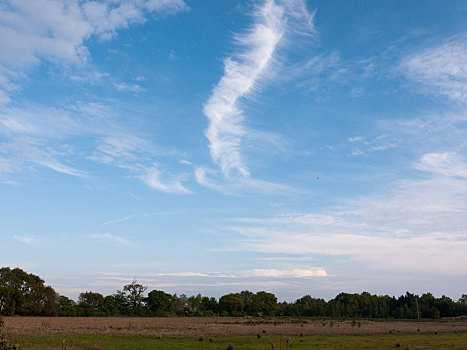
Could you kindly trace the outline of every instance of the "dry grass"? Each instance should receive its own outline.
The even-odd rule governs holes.
[[[331,320],[280,318],[267,319],[249,318],[222,318],[218,317],[192,318],[181,317],[165,318],[91,317],[86,318],[46,317],[5,317],[5,331],[10,334],[33,334],[38,333],[61,334],[110,334],[131,335],[135,334],[160,336],[179,336],[202,337],[210,336],[275,335],[307,336],[314,335],[352,335],[375,334],[466,332],[467,332],[467,320],[391,321],[373,320],[360,320],[356,322],[351,320]]]

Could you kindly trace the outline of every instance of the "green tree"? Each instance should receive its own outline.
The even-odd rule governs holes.
[[[203,315],[207,316],[211,316],[217,314],[218,312],[218,306],[219,306],[217,301],[216,298],[212,297],[203,296],[201,301],[202,305]]]
[[[99,316],[103,315],[104,311],[104,298],[101,294],[90,291],[88,292],[80,293],[78,300],[79,311],[80,315],[85,316]]]
[[[136,279],[135,279],[131,282],[133,283],[128,284],[123,287],[123,290],[127,297],[128,301],[132,308],[139,308],[143,305],[144,299],[144,292],[146,291],[147,287],[148,286],[144,286],[141,284],[137,283]]]
[[[260,311],[263,316],[274,316],[276,313],[278,306],[277,302],[277,298],[274,294],[263,291],[261,291],[256,293],[257,301],[258,299],[259,307]]]
[[[59,295],[58,294],[55,302],[55,306],[56,314],[60,316],[76,316],[76,310],[74,301],[69,298],[65,296]]]
[[[55,291],[50,287],[44,285],[44,281],[40,277],[33,274],[29,274],[19,268],[11,269],[7,267],[0,268],[0,298],[3,298],[5,304],[4,313],[11,315],[54,315]]]
[[[174,301],[175,301],[173,296],[169,294],[159,290],[154,290],[150,292],[149,291],[148,296],[145,300],[146,301],[146,305],[151,315],[158,316],[168,316],[174,313]]]
[[[248,315],[254,316],[258,316],[260,314],[261,310],[260,300],[256,294],[247,290],[240,292],[240,294],[243,304],[243,312]]]
[[[109,316],[120,315],[128,315],[129,313],[128,302],[125,296],[122,291],[117,291],[117,293],[112,295],[105,296],[104,301],[104,308],[105,314]]]
[[[243,314],[243,307],[244,309],[243,301],[239,293],[233,293],[226,295],[222,296],[219,300],[219,305],[220,315],[240,316],[244,315]]]

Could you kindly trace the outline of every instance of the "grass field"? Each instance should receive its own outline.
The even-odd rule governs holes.
[[[445,349],[467,349],[467,333],[445,333],[441,334],[409,334],[387,335],[345,335],[289,337],[271,336],[263,336],[259,338],[253,336],[215,337],[194,338],[190,337],[160,337],[145,335],[107,335],[89,334],[17,335],[13,340],[24,349],[60,349],[64,338],[67,349],[79,349],[98,350],[109,349],[122,350],[165,349],[169,350],[184,349],[227,349],[231,343],[233,350],[273,349],[271,343],[275,344],[274,349],[369,349]]]
[[[228,349],[230,344],[232,349],[272,349],[276,350],[295,349],[467,349],[467,320],[432,320],[414,321],[350,320],[276,318],[271,319],[239,318],[120,318],[115,318],[6,317],[5,328],[11,344],[18,344],[23,349],[62,349],[63,339],[67,349],[105,350],[160,349]]]
[[[5,331],[11,334],[55,333],[64,334],[75,334],[80,333],[93,334],[140,335],[183,336],[191,337],[208,336],[244,336],[249,335],[256,336],[257,334],[299,336],[300,334],[308,336],[319,335],[359,335],[401,333],[452,333],[467,332],[467,319],[459,320],[395,320],[391,321],[383,320],[338,320],[303,318],[284,318],[280,317],[268,319],[247,317],[234,318],[230,317],[170,317],[164,318],[142,317],[90,317],[86,318],[76,317],[5,317]]]

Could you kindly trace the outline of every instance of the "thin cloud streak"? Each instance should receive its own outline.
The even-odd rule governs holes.
[[[193,192],[183,186],[180,179],[176,176],[166,171],[158,169],[155,165],[153,167],[146,169],[144,175],[136,176],[150,187],[157,190],[164,192],[176,194],[188,194]]]
[[[64,174],[82,178],[87,177],[86,173],[80,170],[72,168],[63,164],[59,163],[55,161],[50,161],[44,160],[46,161],[36,161],[36,163],[55,171]]]
[[[136,214],[132,215],[129,215],[119,219],[103,222],[102,225],[109,225],[124,222],[132,219],[138,217],[138,215]]]
[[[255,179],[250,177],[243,177],[225,178],[220,171],[205,167],[199,167],[195,169],[195,179],[199,184],[216,191],[228,195],[236,195],[242,191],[247,191],[252,193],[271,194],[285,194],[296,193],[300,192],[304,194],[304,190],[299,190],[291,186],[273,182]]]
[[[91,237],[94,240],[99,241],[103,243],[109,243],[122,245],[127,246],[131,246],[134,244],[133,243],[119,236],[107,233],[95,233],[97,234],[92,234]]]
[[[283,270],[273,269],[255,269],[245,272],[245,277],[256,277],[279,278],[295,278],[318,277],[324,277],[328,276],[327,272],[323,268],[317,267],[312,267],[314,268],[302,269]]]
[[[271,0],[267,0],[262,7],[255,12],[255,24],[251,31],[244,35],[238,35],[236,38],[239,44],[248,48],[236,57],[230,57],[224,60],[224,75],[214,89],[212,94],[204,107],[204,113],[209,120],[209,126],[206,133],[209,143],[210,154],[214,162],[219,165],[225,175],[238,174],[245,176],[249,176],[249,171],[241,157],[241,142],[245,135],[245,130],[243,124],[244,116],[239,104],[239,100],[255,89],[260,79],[264,78],[273,59],[274,52],[284,33],[284,9]]]
[[[36,243],[36,240],[34,238],[27,236],[18,235],[14,235],[13,238],[18,242],[30,245]]]
[[[254,12],[254,25],[244,34],[235,36],[236,43],[244,49],[224,60],[224,74],[213,90],[210,97],[204,106],[203,111],[209,123],[205,134],[208,140],[210,153],[213,162],[219,166],[220,171],[198,166],[195,171],[195,178],[198,183],[219,192],[232,195],[242,191],[261,193],[285,193],[296,192],[294,188],[269,181],[259,180],[250,177],[250,171],[243,154],[250,149],[258,149],[262,152],[270,152],[271,147],[284,152],[284,143],[279,135],[254,130],[245,125],[245,116],[241,105],[243,101],[259,90],[264,82],[273,78],[275,71],[279,68],[278,51],[280,47],[289,45],[286,39],[288,34],[314,35],[313,20],[314,14],[307,11],[305,1],[273,0],[265,0]]]

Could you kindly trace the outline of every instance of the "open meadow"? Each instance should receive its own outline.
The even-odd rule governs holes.
[[[132,318],[114,317],[104,318],[26,317],[5,317],[5,330],[10,339],[10,344],[17,343],[24,349],[62,349],[64,339],[66,348],[89,349],[228,349],[231,344],[231,349],[272,349],[272,343],[275,349],[402,349],[467,349],[467,319],[409,321],[349,320],[278,318],[265,319],[249,318],[194,318],[175,317],[171,318]]]

